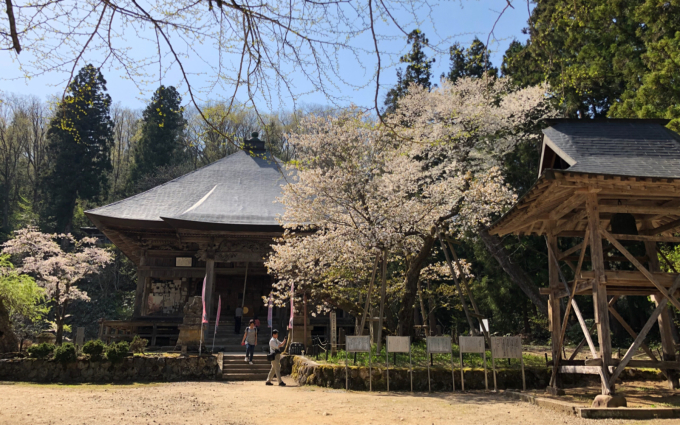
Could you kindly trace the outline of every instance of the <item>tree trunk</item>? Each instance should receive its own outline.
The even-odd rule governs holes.
[[[540,295],[538,289],[526,272],[513,262],[510,255],[504,247],[500,238],[494,235],[489,234],[487,229],[480,230],[480,236],[486,247],[513,281],[528,297],[543,315],[547,316],[548,312],[547,303]]]
[[[0,352],[16,352],[18,349],[18,342],[16,337],[11,328],[11,324],[8,310],[6,308],[0,299]]]
[[[56,309],[55,320],[57,326],[56,333],[56,342],[55,340],[56,345],[61,345],[63,340],[64,325],[66,314],[66,308],[69,301],[64,301],[64,303]]]
[[[437,331],[435,314],[434,313],[436,305],[434,298],[432,294],[431,285],[429,281],[427,282],[428,298],[428,323],[430,335],[440,335]]]
[[[420,272],[426,264],[426,261],[430,255],[435,243],[435,230],[433,229],[430,235],[426,236],[423,241],[423,246],[418,254],[410,261],[408,269],[406,273],[404,293],[402,298],[401,307],[399,313],[399,320],[402,332],[407,335],[415,339],[414,318],[414,314],[416,299],[418,282],[420,277]]]

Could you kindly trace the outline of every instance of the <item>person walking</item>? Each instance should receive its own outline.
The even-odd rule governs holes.
[[[278,330],[274,329],[272,332],[272,337],[269,343],[269,351],[268,360],[271,360],[272,367],[267,378],[266,385],[273,385],[272,380],[275,374],[276,376],[280,387],[281,386],[286,386],[286,384],[282,381],[281,377],[280,368],[280,348],[286,344],[286,338],[282,341],[278,341]]]
[[[260,325],[260,321],[257,315],[255,315],[253,321],[254,319],[255,327],[258,331],[259,332]]]
[[[246,354],[245,361],[252,365],[255,348],[257,344],[257,330],[255,326],[254,320],[250,320],[249,324],[245,331],[242,341],[241,345],[246,345]]]
[[[243,313],[243,309],[240,306],[235,309],[235,334],[239,334],[241,329],[241,322]]]

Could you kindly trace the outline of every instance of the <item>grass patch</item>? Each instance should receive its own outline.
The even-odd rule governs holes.
[[[426,353],[426,342],[418,342],[411,345],[411,352],[413,367],[427,367],[431,357]],[[464,368],[483,368],[483,358],[481,354],[463,354]],[[327,363],[324,355],[320,355],[317,361],[324,364],[330,364],[345,365],[346,354],[344,350],[339,350],[336,355],[329,355]],[[525,353],[523,356],[525,367],[546,367],[544,356]],[[369,353],[356,353],[356,364],[355,360],[355,353],[348,353],[349,366],[369,366]],[[431,359],[434,367],[451,367],[451,356],[447,354],[434,354]],[[385,365],[385,348],[384,344],[379,354],[377,350],[377,345],[372,345],[372,361],[374,366]],[[502,368],[517,369],[521,367],[519,360],[496,359],[496,366]],[[396,353],[397,367],[409,367],[409,353]],[[460,362],[458,345],[453,344],[454,367],[459,367]],[[491,353],[487,350],[486,355],[489,368],[491,366]],[[390,367],[394,367],[394,354],[390,352]]]

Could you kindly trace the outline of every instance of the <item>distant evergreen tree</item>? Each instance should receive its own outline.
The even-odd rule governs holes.
[[[108,184],[108,175],[112,168],[110,154],[113,142],[113,125],[109,113],[111,98],[106,92],[106,81],[98,68],[88,64],[80,70],[69,86],[64,100],[60,103],[48,129],[50,167],[41,180],[41,189],[44,194],[44,207],[41,212],[43,225],[50,230],[67,233],[73,231],[73,215],[78,199],[96,201],[106,195]]]
[[[515,39],[509,46],[503,56],[501,68],[501,72],[503,76],[510,77],[517,86],[522,88],[542,83],[545,78],[540,66],[533,57],[530,50],[529,41],[525,45]]]
[[[463,49],[459,42],[450,47],[450,58],[451,66],[448,74],[442,74],[442,78],[446,78],[455,83],[460,77],[467,77],[478,78],[484,75],[486,69],[491,76],[496,77],[498,70],[492,66],[489,58],[490,52],[482,42],[476,37],[468,49]]]
[[[410,84],[415,83],[429,89],[431,88],[431,67],[436,59],[429,59],[423,50],[424,47],[428,45],[429,41],[419,29],[414,29],[408,36],[407,41],[412,47],[410,52],[400,58],[400,62],[407,64],[407,66],[404,74],[401,69],[397,69],[397,84],[387,93],[385,103],[387,113],[395,110],[399,99],[404,96]]]
[[[186,124],[181,105],[181,97],[173,86],[166,87],[161,85],[156,91],[143,113],[143,121],[141,129],[141,136],[135,148],[134,159],[130,174],[130,189],[134,191],[136,184],[144,177],[155,172],[161,167],[166,168],[180,164],[188,158],[184,148],[183,139],[183,134]]]

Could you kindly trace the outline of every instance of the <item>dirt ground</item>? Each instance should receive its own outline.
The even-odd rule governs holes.
[[[634,381],[630,381],[617,385],[616,390],[617,394],[623,395],[626,399],[628,407],[637,408],[667,408],[672,407],[676,408],[680,407],[680,391],[676,391],[668,389],[666,382],[654,382],[646,381],[642,382]],[[539,391],[535,390],[530,392],[539,397],[551,398],[572,403],[581,406],[586,407],[590,406],[596,395],[600,394],[601,389],[599,385],[597,386],[591,386],[575,388],[565,388],[566,395],[557,397],[551,397],[543,391]]]
[[[0,425],[82,424],[113,425],[173,425],[178,424],[222,425],[241,424],[255,425],[392,424],[512,424],[535,425],[558,424],[632,424],[637,422],[612,420],[600,421],[586,420],[540,408],[527,403],[511,400],[501,395],[486,394],[479,392],[462,394],[384,393],[349,392],[315,387],[295,387],[289,379],[289,387],[267,387],[261,382],[192,382],[157,384],[99,385],[47,385],[1,382],[0,387]],[[669,425],[678,423],[678,419],[639,422],[647,425]]]

